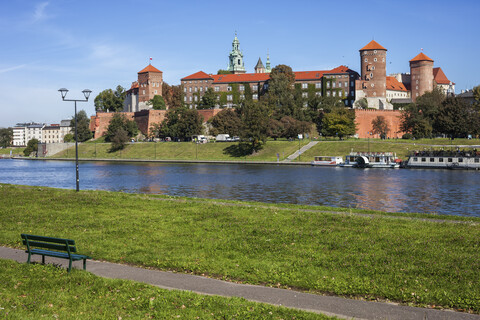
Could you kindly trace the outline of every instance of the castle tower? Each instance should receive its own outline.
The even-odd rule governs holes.
[[[149,64],[147,67],[138,72],[138,99],[139,103],[148,101],[152,99],[156,95],[162,95],[163,72]]]
[[[422,95],[426,92],[433,90],[433,67],[434,61],[422,52],[419,54],[410,61],[411,85],[411,98],[414,103],[418,97]]]
[[[266,69],[265,72],[267,73],[271,73],[271,69],[270,62],[269,54],[267,53]]]
[[[361,76],[362,88],[367,98],[386,98],[386,55],[387,49],[373,40],[360,50],[359,49],[361,61]]]
[[[255,69],[255,73],[265,73],[265,68],[261,60],[261,59],[260,57],[257,63],[257,64],[254,69]]]
[[[240,44],[236,34],[232,44],[232,50],[229,55],[229,65],[227,70],[235,74],[241,73],[245,73],[246,71],[244,66],[243,57],[243,53],[240,51],[239,46]]]

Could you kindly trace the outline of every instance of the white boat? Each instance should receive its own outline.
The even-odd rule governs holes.
[[[313,161],[311,163],[312,165],[317,166],[335,166],[339,165],[343,163],[343,160],[341,156],[315,156]]]
[[[475,150],[465,151],[447,151],[439,150],[437,151],[421,151],[413,152],[409,157],[405,167],[408,168],[426,168],[447,169],[480,170],[480,153]]]
[[[346,158],[345,163],[339,166],[345,167],[368,168],[399,168],[400,166],[399,161],[394,153],[390,152],[352,152],[344,158]]]

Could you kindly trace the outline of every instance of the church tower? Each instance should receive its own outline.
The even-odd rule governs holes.
[[[262,62],[261,58],[260,57],[257,63],[257,64],[254,69],[255,69],[255,73],[265,73],[265,68]]]
[[[426,92],[433,90],[433,67],[434,61],[422,52],[419,54],[410,61],[411,85],[411,98],[414,103],[418,97],[422,95]]]
[[[267,54],[266,68],[265,72],[267,73],[271,73],[270,59],[269,56],[268,51]]]
[[[229,65],[227,70],[235,74],[242,73],[246,73],[243,60],[243,53],[240,51],[239,46],[240,44],[236,34],[232,44],[232,50],[229,55]]]

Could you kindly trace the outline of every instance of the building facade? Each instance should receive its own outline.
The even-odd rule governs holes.
[[[137,81],[133,82],[130,89],[126,91],[126,96],[124,102],[124,112],[139,112],[137,111],[152,109],[152,107],[146,103],[156,95],[162,96],[163,72],[159,70],[150,64],[139,72],[138,73]]]

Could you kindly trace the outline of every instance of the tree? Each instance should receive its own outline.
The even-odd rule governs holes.
[[[217,75],[227,74],[231,74],[233,73],[227,70],[221,69],[220,68],[217,72]]]
[[[205,92],[202,98],[201,98],[199,106],[198,105],[197,109],[213,109],[217,103],[217,95],[212,88],[208,88]]]
[[[126,143],[129,139],[129,137],[128,133],[124,128],[120,127],[114,133],[112,138],[111,139],[111,147],[109,151],[113,152],[124,149]]]
[[[203,120],[202,116],[199,114],[197,110],[193,109],[180,108],[180,109],[173,110],[168,112],[165,118],[159,126],[152,127],[156,135],[160,137],[173,137],[177,138],[181,140],[186,140],[190,139],[193,135],[197,135],[202,133],[203,128],[202,124]]]
[[[217,114],[208,121],[212,127],[210,131],[211,135],[225,134],[225,133],[231,136],[239,136],[242,124],[241,120],[237,113],[231,109],[224,109]]]
[[[285,131],[284,125],[281,121],[274,119],[270,118],[268,123],[267,134],[267,135],[275,140],[279,138],[284,136],[284,129]]]
[[[169,109],[174,109],[183,107],[182,92],[182,85],[172,86],[168,85],[168,83],[164,82],[162,84],[162,91],[163,97],[165,101],[166,107]]]
[[[475,107],[467,103],[463,99],[455,97],[449,97],[444,100],[438,113],[434,123],[435,131],[450,136],[451,138],[460,137],[466,137],[470,134],[476,135],[479,131],[480,116],[479,113]]]
[[[242,121],[242,127],[240,132],[240,136],[242,140],[242,144],[246,145],[253,152],[260,150],[266,142],[269,119],[267,109],[263,103],[259,102],[250,102],[246,101],[242,109],[242,113],[241,117]]]
[[[97,95],[94,100],[95,110],[98,111],[111,112],[115,112],[122,111],[126,94],[125,90],[122,86],[118,85],[115,91],[108,89],[104,90]]]
[[[30,156],[33,152],[37,153],[38,151],[38,145],[39,141],[38,140],[34,138],[34,139],[29,140],[26,147],[23,152],[25,156]]]
[[[317,129],[322,135],[327,136],[338,136],[340,139],[346,136],[350,136],[355,134],[356,130],[355,118],[355,114],[353,110],[349,110],[345,108],[337,108],[328,113],[324,113],[321,118],[321,125],[319,129],[317,124]]]
[[[10,146],[11,146],[13,139],[13,129],[11,128],[1,128],[0,131],[0,147],[6,148]]]
[[[154,110],[165,110],[166,108],[166,106],[165,101],[163,97],[159,95],[154,95],[154,97],[148,101],[147,101],[146,105],[151,105]]]
[[[127,136],[131,138],[136,136],[138,133],[138,127],[135,121],[127,119],[123,114],[119,113],[115,113],[110,121],[105,137],[105,141],[109,142],[113,142],[114,135],[117,135],[119,129],[123,129],[127,132]]]
[[[64,142],[66,143],[70,142],[74,142],[75,141],[74,136],[73,134],[69,133],[65,135],[64,138]]]
[[[92,138],[93,136],[92,132],[90,130],[90,120],[84,110],[82,110],[77,113],[77,128],[78,140],[79,142],[83,142],[88,140]],[[72,117],[72,121],[71,119],[70,124],[71,130],[69,131],[73,134],[73,138],[75,141],[75,117]]]
[[[296,104],[294,98],[294,91],[293,87],[295,79],[295,76],[290,66],[285,65],[278,65],[272,69],[268,83],[268,87],[266,97],[268,104],[274,107],[278,118],[285,116],[294,116],[296,112]]]
[[[355,102],[355,107],[362,109],[367,109],[368,107],[368,100],[366,98],[362,98]]]
[[[387,135],[390,130],[387,122],[384,116],[377,116],[376,118],[372,120],[372,130],[373,134],[379,134],[381,139],[385,139]]]
[[[480,85],[475,87],[474,87],[472,91],[473,91],[473,95],[475,100],[475,104],[477,109],[480,109]]]

